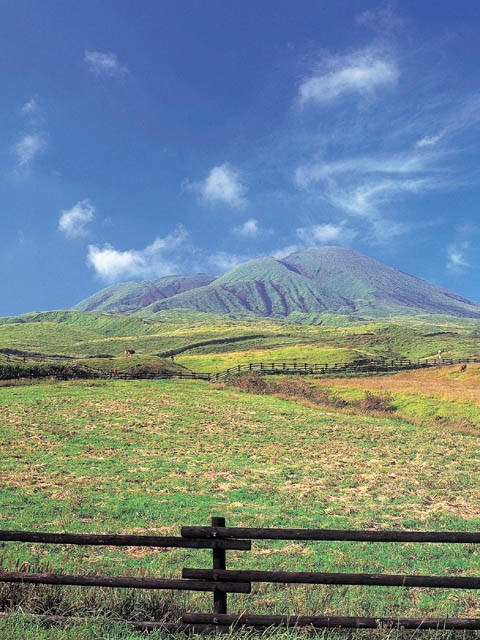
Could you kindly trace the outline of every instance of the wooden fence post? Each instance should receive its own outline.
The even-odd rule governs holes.
[[[214,589],[213,594],[213,610],[214,614],[227,614],[227,593]],[[226,570],[226,550],[213,547],[212,551],[213,561],[213,569]],[[221,517],[212,517],[211,522],[212,527],[225,527],[225,518]]]

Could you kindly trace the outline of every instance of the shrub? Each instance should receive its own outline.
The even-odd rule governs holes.
[[[229,383],[234,386],[240,389],[251,393],[262,394],[268,393],[270,385],[267,384],[264,377],[254,373],[250,373],[233,377]]]
[[[310,400],[314,400],[315,396],[315,391],[309,383],[303,378],[286,377],[275,382],[272,386],[272,392],[287,396],[292,397]]]
[[[396,407],[393,403],[393,397],[389,394],[384,394],[380,393],[376,394],[369,391],[365,391],[365,396],[361,404],[362,409],[365,411],[380,411],[391,412],[396,410]]]

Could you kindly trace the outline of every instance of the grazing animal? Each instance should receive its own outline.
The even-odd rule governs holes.
[[[110,371],[110,377],[114,377],[118,375],[118,370],[116,368],[112,368]]]
[[[135,350],[131,349],[125,349],[124,354],[128,357],[134,354],[135,354]]]
[[[467,364],[463,363],[460,368],[460,372],[462,372],[466,371],[467,367]]]

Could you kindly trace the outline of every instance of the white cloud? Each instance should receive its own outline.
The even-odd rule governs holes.
[[[257,220],[252,218],[246,221],[241,225],[234,227],[234,232],[239,235],[243,237],[250,238],[255,238],[259,236],[260,231]]]
[[[286,246],[275,251],[271,254],[273,258],[279,260],[293,253],[295,253],[305,248],[304,246],[295,244],[290,245]]]
[[[329,162],[316,161],[308,165],[298,167],[295,173],[295,181],[298,187],[307,191],[312,191],[336,208],[352,215],[362,216],[372,222],[376,222],[385,215],[385,207],[407,195],[424,193],[436,186],[433,168],[427,169],[430,158],[423,153],[410,152],[406,153],[381,154],[373,156],[348,157],[339,161]]]
[[[409,153],[380,153],[376,156],[368,156],[348,157],[341,160],[332,162],[318,161],[298,167],[295,172],[295,181],[300,188],[307,189],[316,183],[327,183],[333,180],[347,176],[351,179],[359,178],[362,183],[367,175],[376,175],[389,176],[392,180],[400,177],[422,173],[426,168],[427,157],[423,154]]]
[[[201,199],[210,204],[225,204],[236,208],[240,208],[246,205],[247,201],[246,196],[247,189],[242,183],[239,172],[228,163],[223,164],[212,168],[206,179],[202,182],[186,183],[186,187],[195,191],[200,195]]]
[[[430,183],[425,179],[421,179],[389,180],[388,179],[368,182],[362,185],[344,189],[340,188],[336,190],[336,193],[331,193],[329,198],[332,203],[339,208],[349,213],[360,215],[373,220],[377,219],[382,213],[381,209],[403,195],[412,194],[417,194],[427,190]]]
[[[178,265],[175,259],[175,251],[185,245],[190,235],[183,226],[179,226],[171,233],[164,237],[158,237],[149,245],[141,250],[132,249],[123,251],[119,251],[108,243],[101,248],[94,245],[88,246],[87,264],[93,268],[98,276],[106,282],[112,282],[124,279],[158,277],[175,273],[178,269]]]
[[[441,140],[442,136],[440,135],[436,135],[432,136],[426,136],[420,139],[415,145],[416,148],[422,148],[434,146]]]
[[[248,258],[229,253],[222,251],[220,251],[207,257],[207,262],[213,267],[220,272],[223,273],[227,272],[246,261]]]
[[[30,117],[38,113],[39,110],[38,97],[35,95],[28,101],[22,105],[21,110],[22,115]]]
[[[410,232],[414,225],[386,218],[378,218],[372,222],[372,235],[375,242],[385,245],[389,244],[395,239]]]
[[[372,95],[378,89],[382,87],[387,88],[396,85],[399,75],[399,71],[394,61],[370,49],[366,49],[344,57],[331,57],[326,60],[316,74],[304,80],[299,87],[299,96],[301,104],[312,103],[321,105],[330,103],[345,95],[351,94]]]
[[[40,133],[28,133],[23,135],[21,139],[13,148],[13,152],[16,158],[17,168],[22,169],[28,168],[39,154],[43,152],[47,147],[47,142],[45,136]]]
[[[88,199],[77,202],[70,210],[63,210],[59,219],[58,229],[65,234],[67,238],[72,239],[87,236],[86,226],[93,220],[95,212],[95,208]]]
[[[129,73],[128,68],[120,63],[115,53],[86,50],[84,55],[84,59],[90,71],[97,76],[105,76],[118,77]]]
[[[349,228],[343,223],[336,225],[329,223],[318,225],[313,225],[306,227],[301,227],[296,230],[297,235],[306,245],[319,244],[325,244],[334,243],[348,245],[356,237],[357,233],[355,230]]]
[[[447,264],[446,266],[448,270],[456,272],[461,272],[470,266],[467,256],[467,252],[470,246],[470,242],[466,241],[461,243],[452,244],[447,247]]]

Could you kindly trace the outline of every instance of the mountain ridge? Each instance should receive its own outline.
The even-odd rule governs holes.
[[[148,316],[164,310],[185,309],[239,316],[257,316],[283,319],[293,314],[324,313],[376,317],[432,313],[464,317],[480,318],[480,306],[461,296],[379,262],[365,255],[345,247],[321,246],[298,251],[280,259],[265,257],[246,262],[215,278],[200,274],[174,276],[136,283],[121,283],[102,290],[73,307],[77,310],[90,311],[104,311]]]

